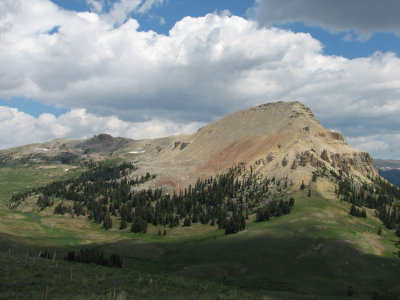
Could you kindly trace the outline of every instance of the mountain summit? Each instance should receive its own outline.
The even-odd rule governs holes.
[[[208,178],[225,172],[229,169],[239,165],[252,172],[256,172],[268,177],[289,180],[294,188],[298,188],[303,182],[307,183],[311,181],[313,174],[327,172],[338,174],[345,173],[359,181],[366,181],[379,175],[369,154],[350,147],[340,133],[327,130],[317,121],[310,109],[299,102],[277,102],[264,104],[239,111],[224,117],[200,129],[192,135],[181,135],[149,140],[134,140],[123,138],[117,138],[104,134],[82,141],[58,140],[46,143],[29,145],[6,150],[0,152],[0,163],[10,164],[15,160],[34,163],[59,161],[64,163],[83,158],[99,160],[109,157],[118,156],[132,161],[140,167],[138,173],[146,170],[153,174],[157,174],[157,178],[150,187],[161,187],[167,190],[178,190],[196,182],[198,178]]]
[[[348,145],[340,133],[327,130],[316,120],[310,109],[299,102],[278,102],[260,105],[236,112],[220,119],[200,129],[192,135],[178,136],[163,139],[149,140],[137,142],[143,148],[143,152],[140,156],[140,163],[162,175],[159,184],[163,184],[166,177],[173,186],[182,187],[200,177],[209,177],[223,172],[236,165],[241,165],[272,178],[286,178],[290,180],[298,187],[303,181],[310,182],[314,171],[333,171],[338,174],[342,172],[363,180],[379,175],[369,154],[355,149]]]

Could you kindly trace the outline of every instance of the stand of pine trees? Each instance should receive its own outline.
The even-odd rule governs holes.
[[[366,217],[366,212],[365,208],[360,209],[358,208],[353,204],[352,205],[349,213],[353,216],[358,217],[366,218],[367,216]]]
[[[113,267],[122,268],[123,264],[123,260],[120,256],[116,254],[112,254],[109,258],[105,257],[104,253],[102,251],[98,251],[94,249],[80,249],[79,252],[70,251],[66,257],[64,258],[65,260],[79,262],[88,264],[92,263],[108,267]]]
[[[47,185],[13,197],[12,201],[19,202],[30,195],[39,195],[40,202],[43,207],[54,201],[46,199],[58,198],[73,201],[73,205],[66,205],[63,201],[54,208],[54,214],[66,214],[87,215],[89,219],[98,224],[102,224],[104,229],[111,229],[113,216],[121,219],[120,230],[130,228],[131,232],[138,233],[147,233],[147,225],[176,227],[180,225],[190,226],[194,223],[209,224],[214,227],[216,222],[219,229],[225,229],[226,234],[236,233],[246,228],[246,220],[251,213],[257,213],[257,221],[267,220],[260,215],[279,216],[290,213],[294,203],[293,197],[290,201],[276,200],[271,200],[271,188],[277,189],[280,193],[288,185],[287,181],[283,182],[279,180],[265,178],[259,174],[243,173],[243,167],[239,166],[231,169],[226,173],[213,178],[203,179],[198,179],[195,185],[184,189],[172,195],[162,193],[160,189],[137,190],[136,186],[156,178],[149,173],[129,180],[127,176],[131,170],[137,170],[132,164],[123,163],[119,165],[95,165],[88,171],[81,174],[79,178],[53,182]]]
[[[289,214],[294,206],[294,198],[290,198],[290,200],[289,201],[279,200],[280,201],[275,200],[268,202],[266,206],[258,208],[257,210],[256,217],[256,221],[258,222],[265,221],[269,221],[271,217],[276,216],[274,217],[278,217],[282,215]]]
[[[340,178],[337,193],[338,196],[342,196],[343,200],[352,204],[350,214],[360,217],[364,217],[363,209],[359,209],[356,207],[365,207],[375,209],[375,213],[376,215],[388,229],[396,229],[400,224],[400,189],[393,185],[378,177],[378,178],[373,181],[373,184],[364,184],[358,187],[354,183],[350,178]]]

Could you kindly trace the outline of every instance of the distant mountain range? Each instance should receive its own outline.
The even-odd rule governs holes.
[[[378,169],[380,176],[381,176],[393,184],[400,187],[400,161],[398,160],[390,160],[374,159],[374,163]]]

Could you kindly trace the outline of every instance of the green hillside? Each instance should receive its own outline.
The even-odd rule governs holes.
[[[89,220],[86,216],[56,215],[50,212],[33,212],[29,202],[19,210],[7,208],[12,193],[36,186],[42,186],[56,179],[75,178],[85,169],[81,167],[66,172],[67,167],[61,166],[52,168],[28,167],[1,168],[0,178],[1,196],[0,219],[1,258],[0,298],[24,297],[29,298],[48,298],[82,299],[104,297],[110,299],[276,299],[345,299],[350,297],[359,299],[378,298],[397,299],[400,294],[400,265],[398,241],[394,231],[386,229],[376,217],[373,209],[366,209],[367,219],[350,216],[350,204],[337,198],[334,184],[326,178],[319,178],[307,189],[290,195],[296,200],[292,213],[261,222],[255,222],[255,214],[250,215],[245,230],[228,235],[216,226],[194,224],[190,227],[165,227],[166,234],[158,235],[159,227],[149,224],[147,234],[133,233],[128,229],[118,230],[119,224],[113,221],[113,229],[107,230]],[[94,248],[108,255],[117,254],[122,256],[124,264],[121,269],[71,262],[62,260],[71,251],[78,251],[82,248]],[[46,250],[52,254],[50,259],[37,257]],[[376,234],[381,226],[382,235]]]

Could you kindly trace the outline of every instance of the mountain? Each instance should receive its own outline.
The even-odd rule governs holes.
[[[400,161],[396,160],[390,160],[374,159],[374,163],[378,169],[380,177],[381,176],[387,180],[391,183],[399,187],[400,187]]]
[[[113,152],[122,148],[129,144],[133,140],[119,137],[115,138],[107,134],[100,134],[89,139],[81,140],[57,139],[49,142],[27,145],[0,151],[0,166],[13,165],[23,163],[34,163],[38,164],[49,163],[70,163],[82,159],[103,159],[108,156]]]
[[[67,163],[81,159],[102,159],[114,155],[133,160],[143,169],[157,175],[158,180],[152,186],[178,190],[196,182],[199,177],[205,178],[226,172],[230,168],[240,165],[271,178],[284,179],[293,183],[294,190],[304,182],[310,182],[314,173],[324,171],[349,174],[360,180],[366,181],[379,175],[369,154],[350,147],[340,133],[327,131],[315,118],[311,110],[299,102],[276,102],[249,108],[226,116],[200,129],[194,134],[139,141],[123,138],[115,138],[104,133],[89,139],[78,141],[61,139],[46,143],[23,146],[0,152],[0,164],[9,164],[16,161],[39,162],[58,162]]]
[[[296,189],[304,182],[310,182],[314,172],[320,172],[325,168],[329,172],[350,174],[356,178],[367,181],[379,175],[369,154],[355,149],[348,145],[340,133],[327,131],[315,118],[310,109],[298,102],[279,102],[266,104],[236,112],[220,119],[200,129],[195,134],[136,142],[135,146],[139,149],[137,156],[140,165],[160,175],[158,184],[162,185],[166,178],[171,186],[181,188],[193,182],[199,177],[209,177],[223,172],[235,165],[243,165],[247,168],[270,177],[283,178],[293,182]]]
[[[277,102],[249,108],[226,116],[200,129],[194,134],[144,140],[134,140],[102,134],[83,140],[58,140],[0,151],[0,283],[0,298],[81,298],[206,299],[347,299],[397,299],[400,292],[400,255],[398,239],[400,235],[400,190],[381,178],[369,154],[350,147],[340,133],[330,131],[321,126],[309,109],[299,102]]]

